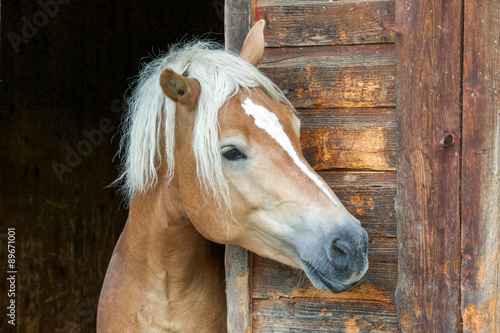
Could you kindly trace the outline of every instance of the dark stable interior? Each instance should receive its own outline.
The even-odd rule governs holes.
[[[16,294],[17,323],[14,332],[94,332],[98,296],[110,257],[127,217],[118,189],[106,187],[117,177],[119,160],[114,158],[120,139],[118,132],[124,97],[140,67],[171,44],[198,36],[223,42],[223,0],[141,1],[122,0],[118,1],[49,0],[35,1],[1,1],[1,21],[0,176],[0,262],[6,263],[6,228],[16,228],[16,261],[17,277]],[[4,314],[0,322],[0,331],[5,332],[12,330]],[[0,285],[2,295],[7,294],[8,282],[4,278]],[[3,296],[1,306],[5,309],[7,300]]]

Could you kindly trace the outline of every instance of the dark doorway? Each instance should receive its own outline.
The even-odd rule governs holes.
[[[10,326],[4,313],[0,326],[1,332],[94,332],[98,296],[111,253],[127,217],[127,210],[120,206],[122,199],[115,188],[106,188],[117,176],[117,160],[112,161],[119,144],[118,126],[121,118],[123,98],[131,82],[130,78],[138,74],[139,64],[148,61],[161,50],[167,50],[169,44],[196,36],[223,42],[223,0],[144,1],[116,0],[111,1],[55,0],[30,1],[11,0],[1,2],[1,42],[0,157],[0,262],[7,263],[7,228],[15,228],[16,270],[16,327]],[[1,294],[6,296],[9,286],[3,278]],[[2,309],[7,308],[7,299],[2,297]]]

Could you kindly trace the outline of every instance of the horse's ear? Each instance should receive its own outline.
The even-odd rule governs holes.
[[[240,55],[241,58],[246,60],[255,66],[260,63],[263,56],[264,50],[264,30],[266,23],[264,19],[261,19],[253,26],[247,35],[242,48]]]
[[[160,78],[160,85],[165,95],[177,103],[182,103],[186,104],[191,103],[195,104],[199,94],[199,82],[195,79],[188,78],[179,74],[168,68],[161,73]]]

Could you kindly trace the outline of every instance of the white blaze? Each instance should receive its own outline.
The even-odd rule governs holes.
[[[300,169],[323,191],[334,204],[339,205],[338,201],[332,196],[324,182],[301,161],[289,138],[286,134],[276,115],[260,105],[256,105],[251,99],[247,98],[242,105],[246,114],[251,116],[254,118],[256,126],[264,130],[285,150]]]

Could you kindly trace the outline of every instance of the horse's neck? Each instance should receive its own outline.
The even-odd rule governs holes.
[[[118,331],[122,329],[153,332],[157,331],[180,332],[225,332],[226,311],[224,287],[223,252],[221,246],[210,242],[201,236],[195,229],[184,214],[175,188],[164,188],[133,199],[127,224],[114,252],[106,278],[101,298],[110,297],[108,302],[101,300],[100,306],[111,308],[112,315],[119,320],[107,317],[105,321],[114,321],[116,326],[104,331]]]

